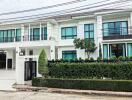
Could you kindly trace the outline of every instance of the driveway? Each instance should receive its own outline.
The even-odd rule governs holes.
[[[50,93],[38,92],[0,92],[0,100],[132,100],[132,98],[122,97],[113,97],[105,96],[107,97],[103,96],[97,96],[81,95],[65,94]]]
[[[13,90],[12,85],[16,82],[15,77],[16,79],[15,73],[16,75],[15,70],[0,70],[0,90]]]
[[[0,79],[0,90],[14,90],[12,87],[12,86],[15,82],[15,80],[4,79]]]

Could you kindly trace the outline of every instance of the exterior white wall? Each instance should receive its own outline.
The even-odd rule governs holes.
[[[47,58],[50,60],[51,59],[50,54],[50,47],[32,47],[30,48],[23,48],[21,49],[25,49],[26,53],[25,51],[27,57],[28,55],[29,57],[29,51],[32,50],[33,50],[33,55],[38,56],[39,56],[40,52],[41,54],[42,49],[44,49],[47,55]]]

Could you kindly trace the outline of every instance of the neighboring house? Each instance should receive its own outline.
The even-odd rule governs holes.
[[[125,57],[128,56],[132,56],[132,20],[132,12],[128,11],[119,11],[105,10],[99,12],[99,11],[88,14],[83,13],[61,16],[52,17],[44,19],[28,21],[29,20],[23,21],[19,21],[10,23],[2,23],[0,26],[0,69],[5,73],[3,77],[9,77],[17,82],[17,84],[24,84],[25,81],[29,80],[34,76],[39,76],[37,66],[38,57],[42,49],[45,49],[47,56],[49,60],[56,59],[71,59],[80,58],[84,59],[87,57],[85,51],[86,50],[75,49],[73,42],[74,38],[86,38],[93,39],[97,47],[97,50],[90,56],[96,59],[99,55],[99,44],[101,44],[103,58],[108,59],[111,57],[115,56],[117,57],[121,56]],[[0,78],[2,78],[2,75],[0,74]],[[31,66],[32,68],[29,67]]]

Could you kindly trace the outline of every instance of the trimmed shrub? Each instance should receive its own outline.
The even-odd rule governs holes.
[[[130,57],[125,57],[125,61],[130,61]]]
[[[90,62],[94,62],[95,61],[94,58],[91,57],[90,60]]]
[[[71,89],[75,89],[90,90],[94,90],[109,91],[117,91],[128,92],[132,92],[132,81],[128,80],[92,80],[76,79],[47,79],[39,78],[35,78],[32,80],[32,84],[33,86],[42,87],[58,88]]]
[[[108,60],[111,62],[117,62],[119,60],[115,57],[116,56],[112,57]]]
[[[117,59],[120,61],[126,61],[126,58],[121,56]]]
[[[132,79],[132,62],[122,62],[118,63],[50,63],[49,66],[49,73],[50,77],[55,78],[82,78],[99,79],[106,78],[115,79],[119,79],[128,80]]]
[[[131,62],[132,60],[132,55],[130,58]]]
[[[98,57],[97,60],[99,62],[101,62],[102,58],[100,57]]]

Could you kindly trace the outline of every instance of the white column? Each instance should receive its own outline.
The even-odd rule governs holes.
[[[42,38],[41,39],[42,33],[42,26],[40,22],[40,42]]]
[[[97,31],[96,29],[96,35],[95,33],[96,37],[95,39],[98,53],[98,57],[99,55],[99,43],[102,43],[103,34],[102,36],[103,32],[102,34],[102,22],[103,24],[102,20],[102,16],[97,16],[97,20],[96,27]]]
[[[25,30],[23,23],[21,26],[21,41],[23,41],[23,38]]]
[[[29,23],[29,31],[28,38],[30,42],[30,38],[31,30],[30,32],[31,27]]]
[[[49,22],[47,22],[47,39],[48,41],[51,36],[52,32],[52,24]]]
[[[51,60],[53,60],[54,59],[55,61],[55,46],[53,45],[51,46],[50,47],[50,52]]]
[[[77,32],[77,38],[84,39],[84,24],[79,23],[78,25]]]
[[[130,23],[129,30],[129,34],[132,34],[132,12],[130,12]]]
[[[20,50],[20,48],[18,47],[16,47],[16,83],[19,84],[24,84],[24,58],[20,58],[19,54]]]

